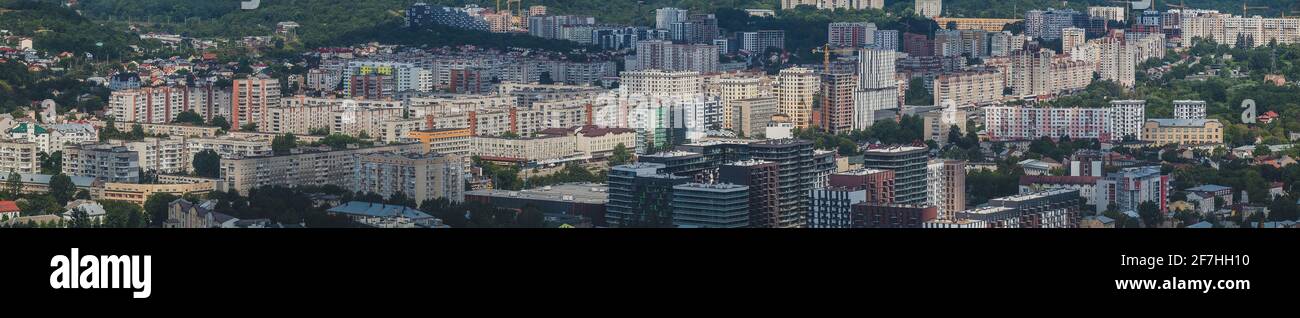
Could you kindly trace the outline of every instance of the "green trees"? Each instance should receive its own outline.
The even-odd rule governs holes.
[[[356,144],[362,146],[368,146],[373,145],[373,141],[364,140],[351,136],[343,134],[332,134],[323,138],[319,142],[314,142],[310,145],[315,146],[326,145],[334,149],[346,149],[349,144]]]
[[[615,147],[611,155],[608,160],[608,164],[612,167],[629,163],[631,160],[631,155],[627,147],[622,143],[618,143]]]
[[[1159,227],[1161,223],[1165,221],[1165,216],[1163,212],[1161,212],[1157,203],[1150,201],[1139,203],[1137,210],[1139,215],[1146,227],[1151,228]]]
[[[1008,196],[1013,195],[1018,193],[1019,178],[1024,175],[1023,169],[1008,165],[1004,166],[1000,165],[996,171],[982,169],[970,172],[966,175],[966,188],[968,192],[968,205],[972,206],[982,204],[993,198]]]
[[[160,226],[167,221],[169,204],[179,198],[175,195],[170,193],[160,192],[151,195],[147,198],[144,204],[144,212],[148,215],[149,223],[155,226]]]
[[[203,177],[208,178],[220,178],[220,155],[213,150],[209,149],[206,149],[196,153],[192,164],[196,175]]]
[[[925,89],[923,78],[918,77],[911,80],[905,95],[905,103],[908,105],[937,105],[938,101],[935,101],[931,92]]]
[[[173,122],[174,123],[179,123],[197,125],[204,125],[205,122],[202,116],[192,110],[185,110],[177,115]]]
[[[277,155],[284,155],[289,154],[292,149],[297,146],[296,136],[291,133],[281,135],[274,137],[271,145],[273,152]]]
[[[21,192],[22,187],[21,176],[16,172],[11,171],[6,180],[4,188],[2,193],[0,193],[0,197],[4,197],[6,199],[16,198]]]
[[[49,186],[50,190],[49,191],[51,197],[61,206],[71,200],[76,193],[77,189],[70,177],[64,174],[60,173],[51,178]]]
[[[40,164],[41,174],[46,174],[51,175],[60,173],[62,170],[62,150],[57,150],[48,155],[43,152],[38,153],[38,157]]]
[[[148,226],[148,218],[143,212],[142,208],[132,203],[121,201],[109,201],[99,201],[106,211],[102,226],[110,228],[142,228]]]
[[[230,123],[226,120],[224,116],[218,115],[213,116],[209,122],[209,126],[219,127],[223,130],[230,130]]]

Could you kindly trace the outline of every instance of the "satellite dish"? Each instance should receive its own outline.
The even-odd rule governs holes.
[[[260,0],[247,0],[241,2],[241,9],[246,10],[250,10],[257,9],[260,5]]]

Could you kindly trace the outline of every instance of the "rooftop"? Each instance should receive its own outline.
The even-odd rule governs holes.
[[[1166,119],[1163,118],[1159,119],[1148,119],[1147,122],[1154,122],[1163,127],[1201,127],[1205,126],[1207,122],[1213,122],[1218,123],[1218,119]]]
[[[585,183],[574,183],[549,186],[540,188],[515,191],[495,189],[474,190],[466,192],[466,196],[506,197],[546,201],[566,201],[593,204],[605,204],[608,199],[608,188],[607,184]]]
[[[870,175],[887,171],[888,170],[878,169],[865,168],[837,173],[834,174],[839,175],[844,175],[861,176]]]
[[[897,153],[917,151],[923,151],[927,149],[926,147],[904,146],[892,146],[890,147],[886,147],[870,149],[865,150],[864,153]]]
[[[712,192],[731,192],[725,190],[744,190],[748,189],[748,186],[725,183],[710,184],[702,183],[687,183],[685,184],[679,185],[672,187],[675,189],[689,189],[704,190]]]
[[[326,212],[348,214],[352,215],[376,217],[405,217],[413,219],[432,218],[432,216],[418,210],[404,206],[396,205],[390,205],[358,201],[351,201],[342,205],[331,208]]]
[[[691,156],[693,155],[698,156],[702,154],[692,152],[676,150],[669,150],[671,151],[666,151],[643,155],[640,157],[645,158],[663,158],[680,157]]]
[[[725,165],[738,166],[753,166],[772,163],[772,162],[762,160],[750,159],[749,160],[745,160],[728,163]]]
[[[1186,189],[1186,191],[1195,192],[1216,192],[1228,190],[1229,192],[1232,188],[1224,186],[1211,184],[1208,184]]]
[[[1091,185],[1095,184],[1100,177],[1088,176],[1039,176],[1025,175],[1020,177],[1019,185],[1044,184],[1068,184]]]
[[[26,174],[20,173],[20,176],[23,183],[29,183],[48,184],[53,176],[44,174]],[[76,187],[91,187],[95,180],[93,177],[75,176],[68,176]]]
[[[1069,192],[1076,192],[1079,190],[1071,189],[1062,188],[1058,189],[1054,189],[1026,194],[1021,194],[998,198],[994,198],[993,200],[1008,201],[1023,201],[1042,198]]]

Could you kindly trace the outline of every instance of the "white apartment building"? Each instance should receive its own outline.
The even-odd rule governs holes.
[[[1145,101],[1137,100],[1115,100],[1107,108],[1051,108],[1016,106],[992,106],[983,108],[985,115],[985,131],[989,139],[995,141],[1030,140],[1046,137],[1057,138],[1068,136],[1074,139],[1097,139],[1104,142],[1121,140],[1126,136],[1131,136],[1136,140],[1141,138],[1142,126],[1145,121]]]
[[[877,27],[874,23],[866,22],[837,22],[828,24],[828,44],[835,47],[856,48],[863,48],[868,47],[874,44],[874,35]]]
[[[1172,102],[1173,106],[1173,115],[1175,119],[1206,119],[1206,102],[1202,100],[1175,100]]]
[[[862,9],[873,8],[880,9],[884,8],[885,0],[781,0],[781,8],[786,10],[795,8],[801,5],[813,6],[819,9]]]
[[[166,138],[147,137],[141,140],[134,141],[112,140],[106,144],[124,147],[137,154],[140,168],[142,172],[153,172],[161,174],[184,174],[191,170],[192,156],[188,152],[185,138],[180,136],[173,136]]]
[[[1213,40],[1217,43],[1235,45],[1240,38],[1250,43],[1243,43],[1253,47],[1266,45],[1272,41],[1282,44],[1289,44],[1300,43],[1300,18],[1267,18],[1259,16],[1245,17],[1205,10],[1185,11],[1185,16],[1181,17],[1182,38],[1187,39],[1200,37]],[[1190,46],[1191,41],[1183,41],[1183,46]]]
[[[918,15],[929,18],[934,18],[942,16],[942,0],[916,0],[915,5],[914,12]]]
[[[689,71],[675,71],[647,70],[645,71],[630,71],[620,73],[620,87],[622,94],[629,95],[676,95],[695,96],[704,94],[704,81],[699,72]]]
[[[371,61],[350,61],[344,68],[342,74],[343,91],[345,96],[350,96],[352,83],[351,79],[355,76],[370,75],[393,76],[396,85],[395,92],[411,91],[428,92],[433,90],[433,75],[431,70],[420,68],[411,63]]]
[[[877,50],[861,50],[859,54],[859,84],[854,93],[853,124],[853,129],[864,129],[873,125],[875,121],[874,111],[898,108],[899,101],[898,82],[895,71],[897,53],[893,51]]]

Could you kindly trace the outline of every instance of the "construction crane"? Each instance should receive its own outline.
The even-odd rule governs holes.
[[[517,16],[522,16],[522,0],[506,0],[506,12],[512,12],[510,8],[511,8],[511,4],[515,4],[515,10],[519,12],[513,14]],[[501,0],[496,0],[496,10],[499,14],[501,11]]]
[[[1248,17],[1248,10],[1253,9],[1267,9],[1270,7],[1260,6],[1248,6],[1247,1],[1243,0],[1242,5],[1242,13],[1241,17],[1246,18],[1244,17]]]
[[[814,53],[822,53],[824,57],[824,74],[830,74],[830,57],[831,53],[845,54],[846,53],[851,54],[857,51],[857,49],[851,48],[836,48],[832,49],[829,44],[825,44],[823,47],[815,48],[811,51]]]

